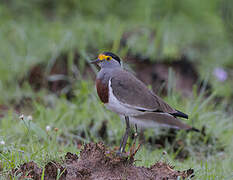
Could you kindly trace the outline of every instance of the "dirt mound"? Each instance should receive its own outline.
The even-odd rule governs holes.
[[[37,180],[41,179],[42,174],[44,174],[44,179],[50,180],[55,179],[78,180],[101,179],[142,179],[147,179],[160,180],[165,179],[174,180],[180,177],[184,179],[185,178],[193,176],[193,170],[191,169],[184,171],[177,171],[173,169],[174,167],[162,162],[158,162],[148,168],[146,167],[138,167],[134,165],[134,156],[137,149],[132,153],[132,150],[129,155],[121,156],[117,156],[115,152],[107,149],[102,143],[94,144],[96,143],[90,143],[85,145],[83,150],[81,152],[79,157],[76,155],[71,153],[67,153],[65,157],[64,162],[61,164],[54,162],[50,162],[45,166],[44,170],[40,168],[33,162],[26,163],[22,165],[17,169],[12,170],[12,174],[17,175],[21,179],[27,178],[31,178]]]

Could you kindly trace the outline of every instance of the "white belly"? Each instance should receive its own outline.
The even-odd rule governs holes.
[[[120,115],[129,116],[134,116],[142,114],[144,114],[144,112],[141,112],[135,109],[129,107],[123,103],[117,100],[113,93],[111,86],[111,78],[109,81],[109,99],[108,103],[105,104],[106,107],[110,110]]]

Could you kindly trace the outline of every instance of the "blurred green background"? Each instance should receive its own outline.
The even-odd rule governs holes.
[[[171,132],[167,130],[148,130],[144,133],[147,144],[137,153],[137,158],[142,160],[136,164],[148,166],[161,159],[161,155],[164,150],[169,152],[163,161],[167,161],[179,168],[194,168],[197,179],[231,179],[233,175],[233,156],[231,150],[233,146],[232,140],[233,136],[232,102],[233,96],[233,1],[229,0],[146,0],[122,1],[110,0],[95,1],[87,0],[2,0],[0,6],[0,144],[0,173],[5,176],[13,168],[24,162],[32,160],[42,166],[51,159],[58,159],[68,151],[79,153],[78,145],[86,142],[103,140],[109,146],[118,146],[124,129],[118,116],[106,110],[97,98],[93,81],[97,69],[87,62],[96,57],[101,51],[111,51],[117,54],[123,59],[125,66],[136,74],[144,81],[153,74],[157,67],[165,68],[163,83],[153,84],[153,79],[146,82],[155,90],[161,90],[159,86],[164,86],[165,93],[157,91],[167,102],[190,115],[189,123],[202,130],[202,134],[175,132],[175,137],[170,143],[169,139]],[[176,88],[178,81],[182,83],[187,74],[191,77],[187,95],[182,92],[183,86]],[[162,138],[163,144],[159,149],[156,145],[156,137]],[[141,69],[145,67],[152,67],[150,75]],[[184,153],[188,154],[181,160],[176,158]],[[22,121],[18,118],[22,113],[25,117]],[[182,139],[184,145],[176,145]],[[177,63],[182,72],[177,71]],[[193,68],[195,73],[188,74]],[[184,60],[187,65],[183,67]]]

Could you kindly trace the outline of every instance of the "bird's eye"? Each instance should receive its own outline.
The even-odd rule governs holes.
[[[109,57],[107,57],[106,60],[108,61],[112,58]]]

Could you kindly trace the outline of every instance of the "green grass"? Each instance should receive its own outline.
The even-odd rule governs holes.
[[[124,129],[119,117],[105,109],[98,99],[93,88],[94,84],[83,81],[77,83],[75,94],[76,98],[70,102],[63,98],[58,98],[53,95],[49,95],[45,93],[37,94],[43,100],[44,104],[33,102],[31,114],[32,120],[28,119],[26,115],[24,119],[19,119],[18,115],[11,111],[1,120],[1,134],[0,138],[5,141],[5,145],[0,145],[1,151],[1,165],[4,170],[0,173],[5,173],[9,170],[25,162],[34,161],[42,167],[50,160],[55,160],[60,161],[68,151],[79,154],[77,147],[77,141],[88,142],[92,141],[97,142],[102,140],[97,134],[103,120],[108,120],[108,139],[105,144],[111,146],[115,146],[119,145]],[[143,146],[137,154],[135,159],[138,159],[137,165],[148,166],[159,160],[167,162],[173,165],[178,169],[183,169],[194,168],[197,179],[223,179],[228,177],[232,177],[232,155],[231,150],[233,145],[231,140],[233,136],[232,128],[232,118],[225,114],[220,107],[216,107],[210,103],[214,100],[210,99],[201,100],[203,97],[195,97],[192,99],[185,99],[181,102],[179,96],[173,93],[170,97],[166,99],[172,105],[181,109],[191,115],[189,123],[199,128],[206,126],[206,138],[212,140],[212,143],[208,143],[204,140],[200,142],[201,134],[179,132],[176,139],[185,139],[186,147],[190,155],[189,158],[181,162],[175,158],[177,153],[171,151],[173,145],[168,145],[163,149],[157,149],[150,145]],[[159,128],[157,131],[149,130],[148,133],[155,136],[159,134]],[[80,135],[83,130],[87,136],[83,139]],[[46,126],[50,126],[52,130],[46,131]],[[88,128],[93,120],[95,124],[90,128]],[[170,152],[166,155],[163,155],[163,151]],[[53,129],[58,127],[58,132]],[[219,151],[223,147],[225,151]],[[116,140],[115,144],[112,143]]]
[[[69,5],[62,1],[55,6],[52,12],[52,17],[41,15],[48,10],[43,9],[45,1],[40,0],[35,6],[28,1],[24,3],[13,3],[6,5],[1,5],[0,10],[0,104],[8,105],[10,108],[0,120],[0,142],[6,142],[0,144],[0,165],[2,169],[0,179],[4,177],[10,170],[25,162],[34,161],[42,167],[50,160],[60,161],[68,151],[79,154],[77,147],[78,140],[85,143],[92,141],[97,142],[102,140],[98,133],[103,121],[108,120],[107,140],[104,141],[106,145],[114,147],[119,145],[124,129],[124,124],[117,115],[105,109],[99,100],[94,89],[94,83],[88,78],[72,77],[75,53],[80,56],[78,73],[82,74],[85,70],[85,62],[93,58],[103,50],[116,51],[122,58],[128,53],[148,58],[152,61],[164,61],[168,59],[175,59],[184,54],[196,65],[201,77],[212,85],[212,94],[208,96],[197,93],[196,87],[193,88],[193,96],[184,98],[174,90],[174,84],[169,82],[168,96],[164,98],[169,104],[190,115],[188,123],[198,128],[206,127],[206,135],[203,139],[199,133],[187,133],[180,131],[177,135],[177,140],[184,139],[185,145],[185,150],[189,152],[189,158],[182,161],[176,159],[177,153],[172,151],[174,144],[167,144],[164,149],[158,149],[148,144],[142,147],[136,156],[137,165],[149,166],[159,159],[174,165],[178,170],[193,168],[195,172],[195,179],[232,179],[233,156],[232,151],[233,125],[232,110],[230,112],[232,92],[231,77],[225,82],[217,82],[212,75],[212,70],[216,67],[232,68],[232,47],[231,27],[226,19],[218,13],[218,1],[213,1],[211,5],[208,1],[204,1],[200,10],[200,1],[182,1],[176,4],[169,0],[144,3],[144,1],[137,0],[133,9],[131,3],[116,3],[116,1],[103,1],[108,8],[103,9],[101,3],[82,3],[78,5],[71,0]],[[30,67],[39,63],[45,64],[47,74],[56,59],[64,54],[68,56],[69,65],[68,69],[75,97],[69,102],[63,94],[59,97],[44,89],[36,93],[26,81],[22,85],[18,84],[28,73]],[[31,99],[28,105],[23,105],[22,113],[26,117],[22,120],[14,110],[14,104],[20,104],[23,98]],[[160,129],[145,131],[146,139],[150,136],[156,137],[163,133]],[[125,32],[132,32],[123,48],[120,44],[121,38]],[[223,97],[218,105],[215,99],[219,96]],[[75,6],[77,11],[69,11],[70,7]],[[49,131],[45,130],[48,126],[52,127]],[[167,151],[169,153],[163,156],[163,151]],[[84,131],[85,137],[80,136]],[[16,16],[19,11],[24,11]],[[29,114],[33,119],[28,118]],[[127,9],[131,9],[130,14]],[[110,8],[114,5],[115,9]]]

